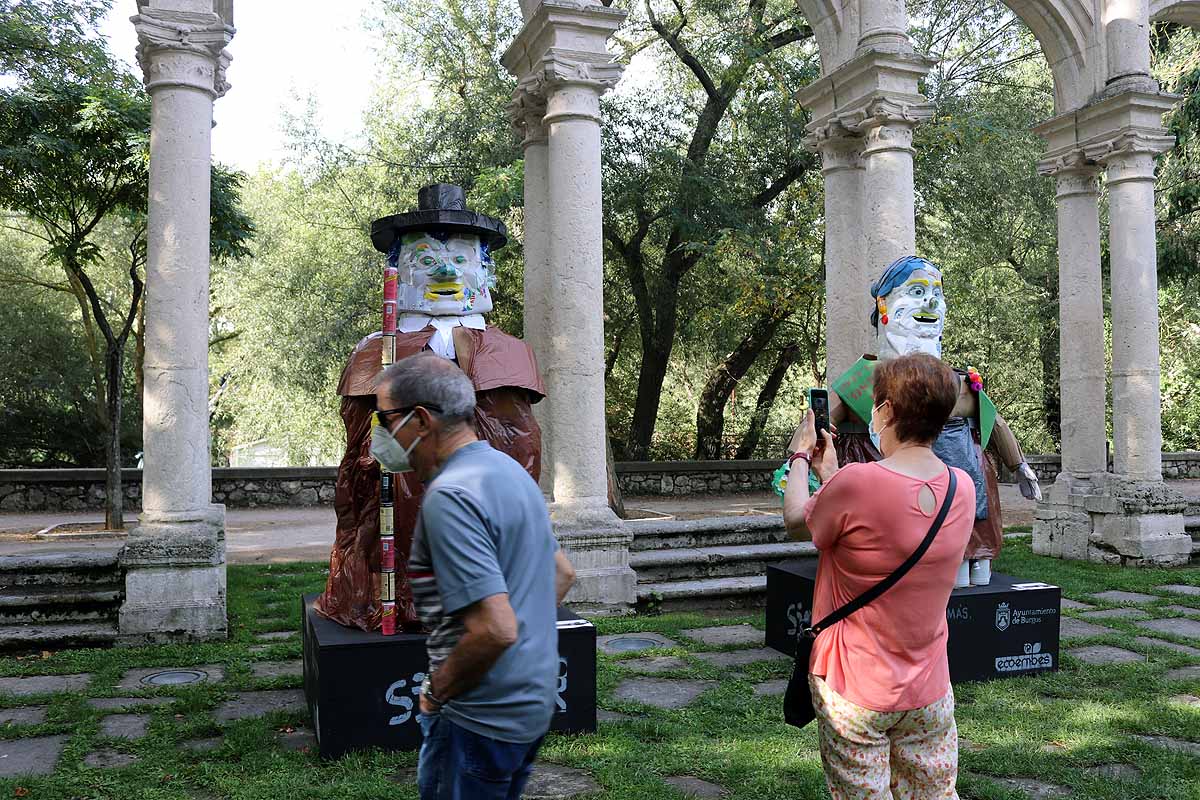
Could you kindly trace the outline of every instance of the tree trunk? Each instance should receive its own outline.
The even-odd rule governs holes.
[[[659,346],[654,341],[643,343],[643,351],[629,441],[627,451],[631,460],[642,461],[649,460],[649,451],[656,423],[658,409],[660,404],[662,387],[668,367],[671,350],[670,343],[674,336],[674,331],[672,327],[666,348]]]
[[[791,308],[787,306],[773,306],[757,317],[749,330],[735,348],[713,372],[707,382],[699,400],[697,412],[697,439],[694,456],[697,460],[723,459],[722,443],[724,428],[724,410],[737,383],[743,378],[784,320],[791,314]]]
[[[782,383],[789,369],[799,361],[801,353],[800,347],[795,343],[790,343],[781,350],[773,367],[757,398],[756,407],[749,427],[736,453],[736,459],[751,459],[759,444],[766,424]]]
[[[135,360],[134,368],[135,376],[135,395],[139,408],[143,407],[144,383],[145,341],[145,303],[143,297],[139,302],[134,330],[135,344],[135,350],[134,354]]]
[[[121,419],[122,413],[123,341],[107,347],[105,357],[107,429],[108,439],[106,450],[106,480],[105,527],[109,530],[124,530],[122,481],[121,470]]]

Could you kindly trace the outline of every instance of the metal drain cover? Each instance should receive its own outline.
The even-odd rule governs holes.
[[[141,683],[153,686],[170,686],[191,684],[205,681],[208,677],[208,673],[202,670],[191,669],[187,670],[168,670],[147,675],[141,679]]]
[[[606,645],[607,649],[617,652],[630,652],[644,650],[663,646],[662,643],[653,639],[637,637],[622,637],[609,640]]]

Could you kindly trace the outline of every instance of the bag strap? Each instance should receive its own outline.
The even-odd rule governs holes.
[[[921,559],[932,543],[947,517],[955,495],[957,483],[954,471],[948,468],[949,482],[947,494],[938,514],[925,537],[913,553],[891,574],[854,599],[831,613],[814,625],[803,631],[802,635],[817,636],[825,629],[843,620],[880,597],[900,580]]]

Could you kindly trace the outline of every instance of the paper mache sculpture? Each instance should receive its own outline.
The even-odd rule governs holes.
[[[492,310],[495,273],[491,253],[508,242],[504,225],[498,220],[467,209],[462,187],[437,183],[419,190],[417,210],[376,220],[372,226],[372,244],[388,256],[384,273],[383,328],[359,341],[343,370],[338,388],[348,444],[336,481],[337,530],[326,588],[314,605],[319,613],[344,625],[391,634],[399,630],[419,630],[406,567],[423,489],[414,475],[384,473],[370,452],[375,406],[375,379],[388,364],[427,349],[456,362],[475,384],[477,405],[475,419],[478,435],[519,462],[536,481],[540,474],[541,434],[531,408],[546,394],[532,350],[523,342],[486,323],[483,316]]]
[[[838,400],[830,414],[838,433],[836,447],[840,464],[877,461],[883,457],[871,441],[868,428],[873,406],[872,374],[878,361],[921,352],[941,358],[943,333],[947,306],[943,291],[941,269],[925,259],[910,255],[892,263],[870,289],[875,306],[870,317],[876,332],[876,355],[865,355],[830,385]],[[1027,463],[1015,436],[983,388],[982,376],[972,366],[965,370],[955,370],[961,382],[957,404],[932,449],[947,464],[964,470],[975,482],[977,500],[975,525],[955,585],[987,585],[990,581],[990,563],[999,553],[1004,539],[995,458],[1016,475],[1021,492],[1026,498],[1041,500],[1041,491],[1036,476]],[[778,474],[777,487],[787,478]]]

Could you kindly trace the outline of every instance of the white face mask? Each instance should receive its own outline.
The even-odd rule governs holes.
[[[875,448],[882,454],[882,450],[880,437],[881,433],[890,426],[890,422],[881,428],[876,430],[874,422],[874,418],[875,412],[883,406],[881,404],[872,408],[871,418],[868,422],[868,430],[870,439]]]
[[[943,293],[941,274],[922,269],[914,271],[907,281],[893,290],[880,303],[881,316],[877,336],[877,355],[881,358],[890,358],[917,353],[926,353],[939,358],[947,306]]]
[[[497,283],[490,251],[477,235],[455,233],[442,238],[426,233],[410,233],[403,236],[396,258],[398,273],[398,310],[403,313],[416,313],[434,316],[458,316],[489,313],[493,306],[491,291]]]
[[[419,435],[410,447],[406,449],[399,444],[391,432],[384,425],[376,424],[372,430],[372,440],[369,454],[380,464],[383,469],[391,473],[401,474],[414,471],[409,457],[423,438]],[[414,411],[408,414],[401,423],[397,430],[401,429],[414,415]]]

